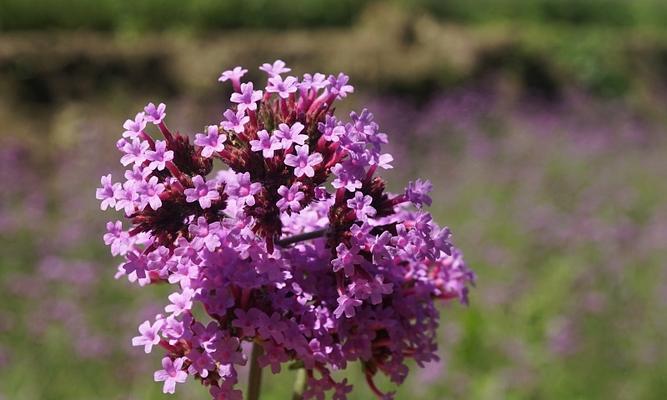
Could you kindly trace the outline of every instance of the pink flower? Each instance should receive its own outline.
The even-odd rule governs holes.
[[[347,206],[355,212],[357,219],[364,220],[375,215],[377,211],[371,205],[373,200],[371,196],[365,195],[357,190],[353,199],[349,199],[347,202]]]
[[[123,137],[132,139],[136,138],[140,135],[147,125],[147,121],[143,112],[139,112],[141,113],[137,113],[134,120],[127,119],[123,125],[123,127],[125,130],[123,133]]]
[[[261,100],[262,96],[262,90],[254,91],[252,82],[240,84],[240,93],[232,93],[230,100],[235,103],[238,103],[238,110],[241,111],[249,110],[253,111],[257,109],[257,101]]]
[[[267,73],[271,77],[284,73],[290,72],[292,70],[289,68],[287,68],[285,62],[281,60],[277,60],[272,64],[264,63],[259,69]]]
[[[184,359],[183,357],[172,360],[171,358],[167,357],[162,359],[163,369],[155,372],[154,375],[154,381],[159,382],[164,381],[163,389],[163,393],[168,393],[172,394],[175,393],[175,389],[176,383],[184,383],[187,379],[188,373],[182,370]]]
[[[288,188],[282,184],[277,191],[281,198],[276,204],[280,209],[281,211],[285,211],[289,209],[294,212],[300,211],[301,207],[300,201],[302,201],[305,197],[304,193],[300,192],[299,189],[301,185],[299,182],[296,182]]]
[[[228,137],[224,134],[220,134],[218,127],[219,126],[211,125],[207,127],[206,134],[200,133],[196,134],[194,144],[204,147],[203,148],[201,153],[203,157],[210,158],[215,152],[219,152],[224,150],[224,143]]]
[[[132,346],[144,346],[145,353],[151,353],[152,347],[156,345],[160,342],[160,338],[159,334],[164,322],[164,321],[158,318],[152,326],[149,321],[143,322],[138,328],[140,335],[132,338]]]
[[[274,135],[270,136],[266,130],[262,130],[257,133],[258,139],[250,141],[251,149],[253,151],[262,151],[263,157],[266,158],[272,158],[274,155],[274,151],[278,150],[282,148],[278,138]]]
[[[290,76],[286,77],[284,81],[280,75],[273,75],[269,80],[269,86],[266,87],[266,91],[269,93],[277,93],[282,99],[287,99],[291,93],[295,93],[298,89],[297,82],[297,78]]]
[[[160,103],[157,107],[151,102],[144,108],[145,118],[146,121],[151,122],[156,125],[160,124],[166,116],[166,106],[164,103]]]
[[[285,164],[294,167],[294,176],[299,177],[305,175],[308,177],[314,177],[314,169],[312,167],[322,162],[323,159],[320,153],[314,153],[309,155],[309,148],[307,144],[302,146],[296,146],[296,155],[288,154],[285,158]]]
[[[229,131],[233,131],[238,134],[244,132],[244,125],[250,121],[249,117],[245,115],[245,111],[239,107],[239,110],[235,113],[231,110],[226,110],[223,115],[226,119],[220,123],[224,129]]]
[[[295,122],[291,127],[284,123],[279,124],[278,130],[274,130],[274,135],[281,140],[281,144],[283,149],[289,149],[294,142],[302,146],[308,138],[308,136],[303,134],[299,134],[304,130],[304,125],[299,122]]]
[[[162,170],[166,167],[166,162],[173,160],[174,156],[174,152],[171,150],[167,150],[167,145],[166,141],[155,141],[155,151],[147,151],[147,159],[151,161],[149,168],[153,169]]]
[[[110,174],[102,177],[101,182],[102,187],[97,189],[96,190],[96,198],[102,201],[100,206],[101,210],[105,210],[109,207],[114,207],[116,203],[116,194],[120,191],[121,187],[120,183],[111,183],[112,175]]]
[[[206,181],[200,175],[196,175],[192,180],[194,188],[185,189],[184,193],[186,196],[186,202],[193,202],[198,201],[202,209],[205,209],[211,207],[211,202],[219,199],[220,195],[216,189],[216,183],[213,181]]]

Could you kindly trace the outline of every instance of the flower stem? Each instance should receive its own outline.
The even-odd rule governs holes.
[[[279,246],[286,247],[292,244],[303,241],[321,237],[325,236],[328,231],[328,227],[326,227],[321,229],[292,236],[277,240],[275,243]]]
[[[304,393],[307,380],[306,369],[304,368],[299,368],[296,373],[296,376],[293,389],[293,393],[292,400],[303,400],[303,393]]]
[[[258,400],[261,392],[262,369],[259,365],[258,360],[259,356],[263,353],[263,348],[258,343],[253,343],[252,353],[251,351],[250,369],[248,382],[247,399],[250,400]]]

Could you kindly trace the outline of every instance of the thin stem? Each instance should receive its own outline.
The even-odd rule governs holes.
[[[247,400],[258,400],[261,392],[262,368],[259,366],[258,359],[263,352],[263,348],[257,343],[253,343],[253,346],[251,354],[251,359],[250,370],[249,374],[247,396]]]
[[[325,236],[329,229],[330,228],[326,227],[321,229],[292,236],[277,240],[276,242],[277,246],[286,247],[292,244],[303,241],[321,237]]]
[[[293,393],[292,400],[303,400],[303,393],[304,393],[307,380],[306,377],[307,377],[306,368],[299,368],[297,371],[293,389]]]

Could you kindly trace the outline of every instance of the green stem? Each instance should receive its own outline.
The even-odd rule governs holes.
[[[293,389],[293,393],[292,400],[303,400],[303,393],[304,393],[307,380],[306,378],[307,376],[305,368],[299,368],[297,371]]]
[[[253,343],[253,346],[251,354],[250,367],[248,382],[247,400],[258,400],[261,392],[262,368],[259,366],[258,359],[263,352],[263,348],[258,343]]]

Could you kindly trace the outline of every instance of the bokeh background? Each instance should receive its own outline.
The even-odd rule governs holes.
[[[123,122],[149,101],[167,103],[169,125],[191,134],[220,119],[231,90],[215,81],[221,71],[239,64],[249,68],[251,79],[263,79],[256,66],[281,57],[297,72],[348,72],[357,91],[339,107],[339,113],[368,106],[389,136],[397,167],[386,175],[396,191],[412,177],[429,177],[436,186],[432,211],[439,222],[450,227],[479,279],[468,307],[453,303],[442,308],[440,363],[414,370],[396,398],[445,399],[663,399],[667,394],[667,94],[667,2],[659,0],[271,0],[0,0],[0,400],[162,399],[161,386],[151,380],[160,358],[129,345],[139,323],[162,307],[165,291],[140,289],[112,279],[118,262],[109,256],[101,241],[105,221],[114,215],[101,213],[93,194],[102,174],[120,171],[114,144]],[[264,399],[287,399],[292,376],[268,377]],[[181,387],[173,399],[207,399],[205,391],[195,382]],[[372,398],[361,381],[352,399]],[[352,365],[348,375],[359,382],[358,368]]]

